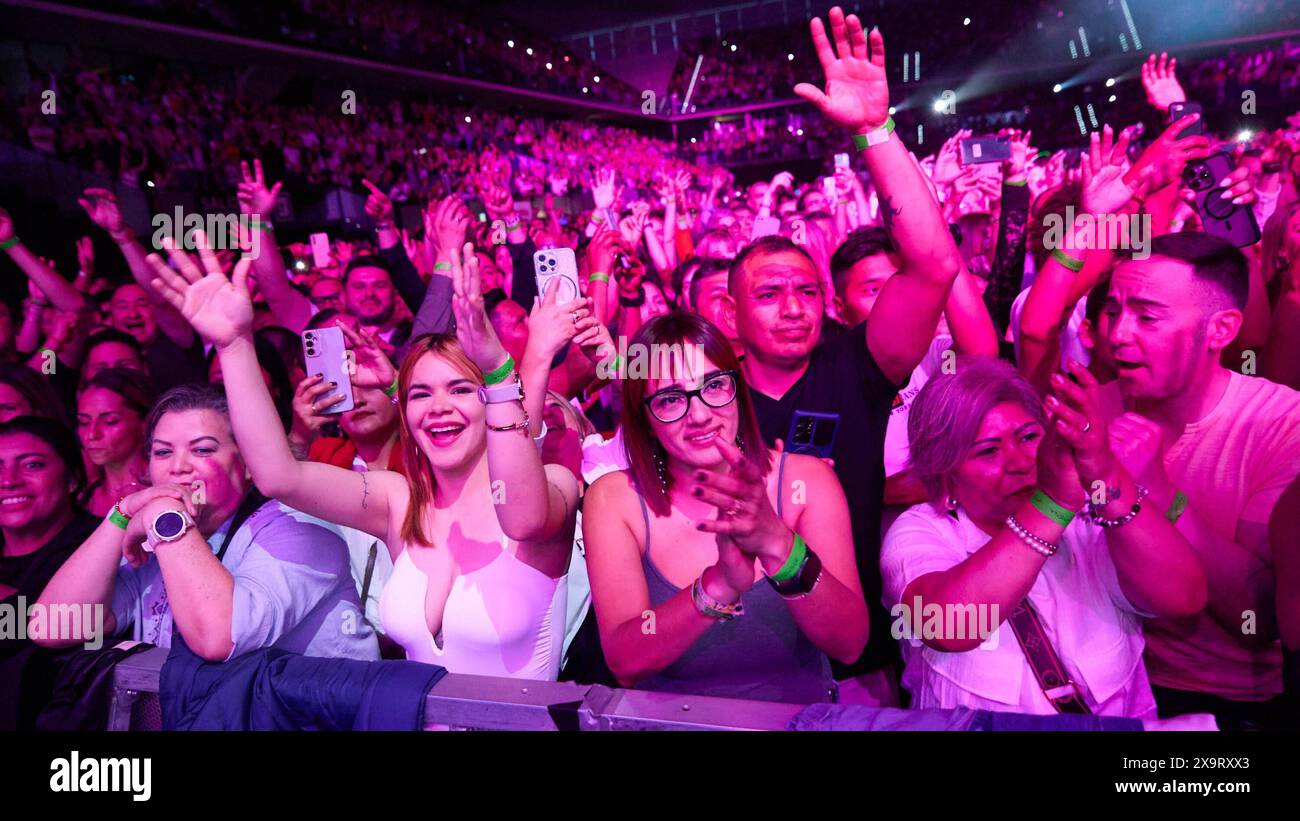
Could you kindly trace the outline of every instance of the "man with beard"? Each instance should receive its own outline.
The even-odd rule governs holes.
[[[387,348],[385,352],[391,356],[393,351],[405,342],[410,333],[410,322],[395,320],[396,308],[394,284],[388,268],[381,258],[370,256],[361,256],[351,260],[346,267],[343,278],[343,296],[344,312],[356,317],[363,328],[375,334]]]

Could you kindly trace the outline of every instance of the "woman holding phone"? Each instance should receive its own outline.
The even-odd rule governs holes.
[[[310,514],[370,533],[386,543],[395,564],[379,605],[385,633],[405,648],[408,659],[437,664],[457,673],[555,680],[561,659],[565,621],[565,575],[569,564],[579,483],[567,468],[543,464],[528,427],[519,380],[484,311],[473,245],[451,251],[457,335],[424,336],[412,344],[395,382],[404,470],[355,472],[331,465],[295,460],[277,423],[275,409],[259,372],[252,342],[253,310],[244,273],[227,280],[210,252],[200,248],[201,270],[189,256],[168,246],[175,271],[154,254],[155,285],[220,353],[235,434],[256,484],[265,493]],[[373,345],[356,346],[356,385],[387,388],[394,383],[392,367]]]

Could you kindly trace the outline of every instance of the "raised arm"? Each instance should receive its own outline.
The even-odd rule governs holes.
[[[194,342],[194,330],[181,314],[170,304],[152,284],[155,272],[147,259],[146,251],[122,217],[115,195],[107,189],[93,188],[85,190],[85,197],[77,200],[93,222],[106,231],[124,256],[132,276],[156,307],[155,315],[158,327],[168,339],[181,348],[188,349]]]
[[[252,271],[272,313],[279,324],[299,334],[304,330],[314,311],[308,298],[292,286],[270,223],[270,215],[274,212],[281,185],[278,181],[271,188],[267,188],[260,159],[255,159],[251,171],[247,162],[241,162],[242,181],[239,185],[237,196],[242,213],[252,219],[251,231],[255,234],[256,253],[251,255],[253,260]]]
[[[513,427],[526,421],[527,415],[518,401],[499,401],[486,404],[487,454],[490,479],[503,493],[507,503],[495,505],[502,532],[515,541],[537,543],[554,542],[557,549],[570,547],[577,497],[577,481],[567,469],[557,466],[544,466],[527,426]],[[472,243],[466,243],[462,251],[452,251],[453,306],[457,325],[457,335],[466,354],[485,373],[496,370],[508,361],[508,356],[497,337],[484,308],[477,258]],[[515,376],[513,366],[505,375],[503,382],[508,383]]]
[[[68,312],[77,312],[86,308],[87,303],[82,293],[66,280],[23,244],[16,234],[13,221],[8,212],[0,208],[0,245],[6,246],[6,252],[19,268],[45,295],[55,307]]]
[[[867,330],[867,346],[883,373],[897,384],[904,384],[926,353],[960,265],[960,256],[938,205],[929,192],[924,174],[909,156],[897,134],[891,132],[880,141],[861,151],[864,163],[879,192],[884,223],[899,250],[902,266],[883,288]],[[888,120],[889,95],[882,34],[873,27],[868,39],[856,15],[845,16],[838,6],[829,12],[834,46],[819,18],[812,21],[812,38],[827,79],[825,92],[805,82],[795,86],[795,92],[815,105],[827,118],[856,135],[880,134]]]
[[[364,531],[400,548],[400,540],[391,540],[389,511],[392,498],[405,499],[406,485],[399,475],[386,472],[358,473],[329,465],[295,461],[257,362],[251,329],[253,310],[246,283],[251,260],[242,259],[228,280],[211,252],[201,247],[199,253],[203,269],[168,239],[163,241],[176,270],[154,254],[148,259],[156,274],[154,285],[218,352],[220,357],[234,435],[257,487],[265,494],[312,515]],[[363,362],[357,361],[357,381],[364,381]],[[326,408],[334,398],[329,396],[316,404]],[[206,242],[200,233],[198,240],[201,246]]]

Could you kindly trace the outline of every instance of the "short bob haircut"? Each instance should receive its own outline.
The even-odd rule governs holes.
[[[1021,404],[1033,419],[1046,428],[1046,418],[1038,396],[1030,385],[1009,363],[990,357],[959,357],[954,373],[942,373],[933,377],[916,396],[910,410],[907,427],[910,451],[909,466],[923,486],[932,504],[945,509],[947,497],[953,492],[951,475],[966,459],[984,418],[997,406],[1006,403]]]
[[[760,432],[751,395],[744,380],[740,365],[728,340],[718,328],[699,315],[682,311],[676,311],[655,318],[641,327],[633,337],[629,346],[645,346],[634,350],[654,351],[656,345],[667,346],[693,344],[701,348],[704,355],[721,370],[737,371],[737,401],[739,413],[739,433],[743,443],[741,449],[747,460],[760,466],[765,474],[771,467],[770,455]],[[650,509],[660,517],[670,513],[671,474],[665,477],[666,484],[660,480],[656,459],[666,464],[668,455],[654,434],[644,402],[651,380],[642,378],[625,378],[622,382],[622,424],[630,474],[637,489]]]

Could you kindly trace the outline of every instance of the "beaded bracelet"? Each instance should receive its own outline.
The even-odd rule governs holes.
[[[1100,505],[1094,506],[1090,501],[1086,506],[1086,512],[1089,519],[1092,523],[1104,529],[1109,529],[1121,526],[1128,523],[1138,515],[1141,509],[1141,501],[1148,495],[1149,491],[1141,485],[1136,485],[1136,498],[1129,512],[1117,518],[1106,518],[1100,515]]]
[[[709,596],[702,586],[702,575],[693,582],[691,593],[693,603],[698,612],[705,616],[720,621],[729,621],[744,614],[744,608],[742,602],[738,601],[730,605],[721,603]]]
[[[1030,532],[1016,519],[1014,515],[1009,515],[1005,522],[1008,528],[1019,538],[1030,547],[1043,556],[1049,558],[1057,551],[1058,546],[1039,537]]]

